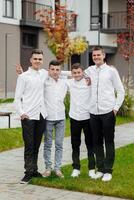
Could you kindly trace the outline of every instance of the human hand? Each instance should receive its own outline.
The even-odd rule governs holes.
[[[91,81],[90,77],[86,77],[85,79],[87,86],[90,86],[91,85]]]
[[[114,115],[116,116],[117,114],[117,110],[113,110]]]
[[[29,116],[25,114],[24,114],[22,115],[21,116],[21,120],[28,119],[29,119]]]
[[[14,65],[16,66],[16,72],[18,75],[23,73],[23,70],[21,65],[19,64]]]

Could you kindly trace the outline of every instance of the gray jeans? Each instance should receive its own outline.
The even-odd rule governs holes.
[[[52,168],[51,155],[52,142],[53,136],[53,130],[55,134],[55,158],[54,169],[55,171],[60,169],[62,160],[63,144],[64,135],[65,127],[65,120],[60,120],[52,121],[46,120],[46,131],[44,137],[44,157],[46,169],[50,169]]]

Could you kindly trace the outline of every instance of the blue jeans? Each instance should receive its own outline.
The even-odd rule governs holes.
[[[54,129],[55,137],[55,160],[54,169],[55,171],[60,169],[62,160],[63,144],[64,135],[65,125],[65,120],[58,120],[52,121],[46,120],[46,131],[44,137],[44,157],[46,169],[50,169],[52,168],[51,155],[52,141],[53,135],[53,131]]]

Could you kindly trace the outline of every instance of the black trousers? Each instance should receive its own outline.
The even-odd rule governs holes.
[[[96,157],[96,165],[98,169],[98,171],[105,173],[112,173],[112,170],[115,158],[115,149],[114,140],[115,124],[116,118],[113,111],[110,112],[106,114],[98,115],[91,114],[90,117],[91,128],[93,133],[93,138],[94,150]],[[105,152],[104,149],[104,143],[105,145]]]
[[[45,129],[45,119],[40,114],[40,120],[31,120],[27,119],[21,120],[22,128],[22,132],[24,143],[24,162],[25,174],[29,174],[32,175],[32,174],[37,172],[38,168],[37,164],[39,148],[41,143],[43,133]]]
[[[81,136],[82,130],[83,130],[85,137],[85,142],[87,150],[88,162],[88,168],[91,169],[95,169],[95,161],[93,149],[93,145],[92,134],[90,126],[90,121],[89,119],[87,120],[78,121],[71,118],[70,121],[71,136],[72,152],[72,157],[73,165],[72,163],[73,169],[80,169],[80,154]]]

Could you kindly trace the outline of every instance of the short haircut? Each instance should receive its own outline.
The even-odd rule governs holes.
[[[82,67],[80,63],[74,63],[71,67],[71,71],[74,69],[80,69],[78,68],[82,69],[82,72],[84,70],[83,65]]]
[[[50,61],[49,65],[49,69],[51,65],[56,66],[60,66],[61,64],[62,63],[57,60],[54,60]]]
[[[104,52],[105,54],[105,51],[102,46],[96,46],[92,48],[92,53],[94,51],[101,50],[103,54]]]
[[[31,53],[31,57],[33,54],[42,54],[43,56],[43,51],[39,49],[33,49]]]

